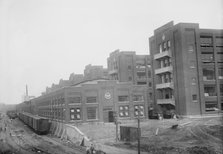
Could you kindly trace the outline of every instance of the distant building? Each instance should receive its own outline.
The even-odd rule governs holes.
[[[84,81],[84,75],[82,74],[77,74],[71,73],[73,74],[70,74],[69,80],[71,84],[71,85],[79,83],[83,81]]]
[[[149,107],[153,100],[152,87],[152,82],[151,67],[151,63],[150,56],[148,55],[136,55],[136,52],[132,51],[125,51],[115,50],[117,51],[112,52],[107,59],[107,62],[109,79],[113,80],[117,80],[120,82],[131,82],[136,85],[147,85],[148,90],[147,93]]]
[[[223,110],[223,30],[201,29],[199,28],[199,24],[193,23],[180,23],[176,25],[170,22],[154,31],[154,36],[150,37],[149,41],[153,75],[154,102],[164,109],[176,109],[176,112],[181,115],[192,115],[214,113],[218,112],[219,110]]]
[[[41,93],[43,94],[41,95],[44,95],[51,92],[63,87],[73,85],[81,82],[84,81],[84,75],[82,74],[77,74],[71,73],[73,74],[70,74],[69,80],[66,80],[60,79],[59,84],[52,84],[52,86],[50,87],[46,87],[46,91]]]
[[[87,80],[99,79],[102,78],[107,79],[108,77],[108,72],[106,68],[103,68],[103,66],[94,65],[88,64],[90,65],[85,66],[84,75],[84,79]]]
[[[67,123],[97,122],[114,122],[114,118],[117,116],[119,120],[134,119],[139,115],[143,118],[147,118],[148,116],[147,98],[146,95],[147,89],[146,85],[134,85],[130,82],[122,82],[114,81],[103,79],[98,79],[84,82],[71,86],[60,88],[45,95],[36,98],[27,103],[27,102],[22,103],[17,106],[18,111],[24,111],[29,112],[33,114],[37,114],[41,116],[49,118],[56,121],[63,121]]]

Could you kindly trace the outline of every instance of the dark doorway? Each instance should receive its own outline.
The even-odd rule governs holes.
[[[115,112],[111,111],[108,111],[108,122],[114,122],[114,114],[113,113]]]

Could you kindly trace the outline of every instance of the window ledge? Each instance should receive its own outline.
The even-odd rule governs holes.
[[[90,122],[91,121],[98,121],[100,119],[87,119],[86,121]]]
[[[67,104],[70,105],[81,105],[81,103],[69,103],[71,104]]]
[[[135,103],[142,103],[146,101],[143,100],[141,101],[132,101]]]
[[[122,102],[118,101],[118,103],[129,103],[129,101],[120,101]]]
[[[85,103],[88,104],[100,104],[97,102],[93,103]]]

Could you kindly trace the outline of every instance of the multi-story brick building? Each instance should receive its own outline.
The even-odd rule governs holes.
[[[201,29],[199,28],[199,24],[193,23],[180,23],[176,25],[170,22],[154,31],[154,35],[149,39],[151,59],[153,71],[153,79],[154,103],[166,109],[175,109],[178,115],[195,115],[200,114],[215,113],[223,109],[223,30]]]
[[[71,73],[73,74],[70,74],[69,80],[71,85],[79,83],[83,81],[84,81],[84,75],[82,74],[77,74]]]
[[[108,72],[106,68],[103,68],[103,66],[94,65],[88,64],[90,65],[85,66],[84,75],[85,80],[91,80],[96,79],[103,78],[107,79],[108,77]]]
[[[61,121],[68,123],[97,122],[114,122],[114,112],[119,120],[129,120],[137,118],[138,114],[143,118],[147,118],[148,114],[147,105],[147,96],[146,98],[147,87],[144,85],[134,85],[130,82],[121,82],[102,79],[95,80],[87,81],[71,86],[64,87],[48,93],[44,95],[38,97],[28,102],[21,103],[17,106],[17,110],[22,111],[29,112],[41,116],[46,117],[52,120]]]
[[[107,63],[109,79],[113,80],[117,80],[120,82],[132,82],[133,84],[140,85],[147,85],[147,90],[148,88],[147,94],[149,107],[153,100],[152,97],[152,81],[150,56],[148,55],[138,55],[133,51],[125,51],[115,50],[114,52],[110,53],[109,57],[107,59]]]

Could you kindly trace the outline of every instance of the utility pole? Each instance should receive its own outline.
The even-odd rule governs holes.
[[[141,135],[140,130],[140,111],[141,110],[137,109],[138,113],[138,119],[137,117],[138,125],[138,130],[137,128],[138,132],[138,154],[140,154],[140,139]]]
[[[113,114],[114,120],[116,127],[116,143],[118,140],[118,120],[116,111],[114,111]]]

